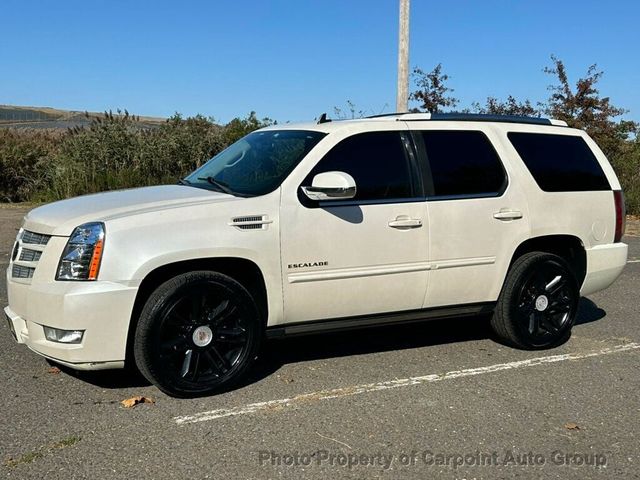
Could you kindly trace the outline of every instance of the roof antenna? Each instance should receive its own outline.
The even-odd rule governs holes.
[[[321,124],[331,122],[332,120],[327,118],[327,114],[325,113],[323,113],[320,117],[320,118],[317,123],[317,124]]]

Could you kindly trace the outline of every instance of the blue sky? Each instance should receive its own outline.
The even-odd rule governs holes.
[[[347,100],[369,113],[389,112],[395,109],[398,0],[297,0],[171,1],[69,0],[61,1],[3,0],[0,15],[0,104],[32,105],[94,111],[123,108],[140,115],[167,116],[177,111],[187,115],[201,113],[224,122],[255,110],[260,117],[268,116],[282,122],[311,119],[338,106],[345,109]],[[554,0],[492,0],[458,1],[411,0],[411,65],[428,70],[441,61],[462,107],[488,96],[527,98],[536,101],[545,99],[550,78],[541,71],[553,53],[565,61],[573,81],[583,74],[592,62],[606,72],[600,84],[602,94],[611,97],[614,104],[631,110],[626,117],[640,121],[640,28],[640,1]]]

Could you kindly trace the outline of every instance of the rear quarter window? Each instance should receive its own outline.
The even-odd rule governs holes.
[[[543,190],[549,192],[574,191],[587,191],[610,190],[610,185],[597,159],[583,138],[578,136],[515,132],[509,132],[508,137],[538,185]]]
[[[427,180],[427,189],[432,191],[430,196],[436,198],[443,198],[497,196],[503,191],[507,183],[507,178],[500,159],[487,136],[481,131],[449,131],[429,130],[420,132],[425,148],[429,172]]]

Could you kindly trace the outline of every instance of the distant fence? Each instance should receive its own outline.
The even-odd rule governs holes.
[[[58,115],[51,114],[37,110],[20,109],[4,108],[0,108],[0,122],[22,122],[45,121],[49,121],[59,119]]]

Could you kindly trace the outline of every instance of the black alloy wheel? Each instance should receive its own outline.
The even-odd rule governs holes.
[[[509,271],[492,320],[492,325],[497,334],[505,341],[521,348],[530,349],[543,349],[559,345],[569,337],[577,314],[579,298],[579,289],[573,272],[567,263],[560,257],[552,254],[540,252],[532,252],[524,255],[516,260]]]
[[[161,285],[150,297],[142,312],[137,328],[134,349],[137,365],[144,376],[166,393],[175,396],[190,396],[210,394],[228,387],[239,380],[255,358],[262,336],[262,323],[254,300],[244,287],[229,277],[215,272],[199,271],[180,275]]]

